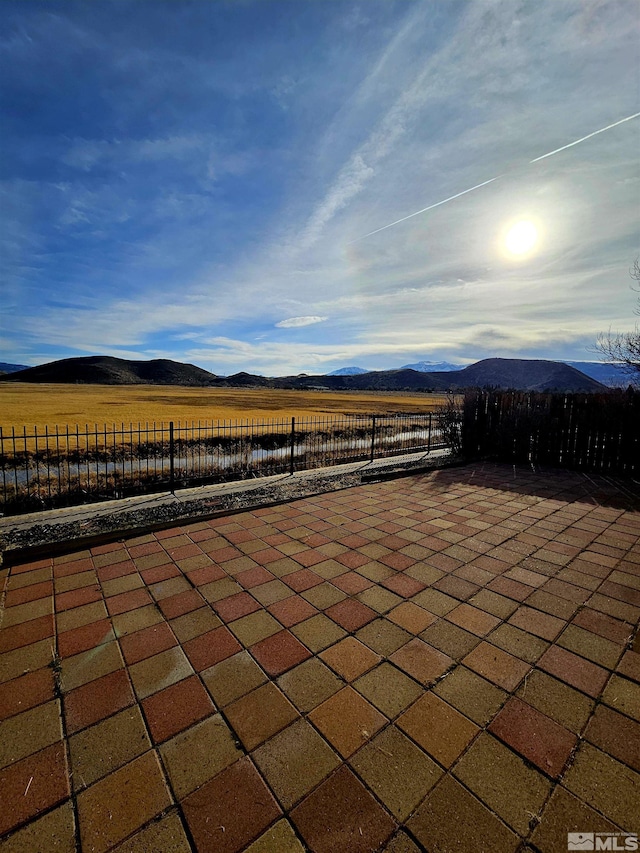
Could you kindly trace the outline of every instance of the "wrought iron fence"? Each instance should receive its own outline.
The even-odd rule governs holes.
[[[413,452],[426,452],[446,444],[438,413],[365,416],[338,416],[237,421],[146,424],[78,428],[0,431],[0,453],[2,513],[11,514],[177,488],[296,471]]]

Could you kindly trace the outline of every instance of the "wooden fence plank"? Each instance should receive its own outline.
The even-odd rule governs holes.
[[[465,395],[463,414],[463,449],[467,458],[491,458],[501,461],[547,465],[616,474],[640,475],[640,392],[615,391],[605,394],[553,394],[483,391],[472,391]]]

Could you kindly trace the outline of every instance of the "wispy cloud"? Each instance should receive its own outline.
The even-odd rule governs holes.
[[[300,317],[293,317],[279,321],[274,325],[279,328],[297,328],[316,324],[324,322],[328,319],[328,317],[316,316],[302,316]]]

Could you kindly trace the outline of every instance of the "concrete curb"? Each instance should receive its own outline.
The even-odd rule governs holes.
[[[449,456],[445,449],[427,454],[415,454],[370,462],[362,462],[262,478],[255,480],[226,483],[181,490],[174,494],[162,493],[27,514],[0,519],[0,565],[6,567],[31,560],[88,548],[180,524],[189,524],[237,512],[277,505],[301,498],[344,489],[374,481],[422,473],[462,463]]]

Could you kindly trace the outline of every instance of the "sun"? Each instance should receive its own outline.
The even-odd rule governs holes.
[[[523,219],[510,226],[506,232],[504,239],[504,243],[507,253],[515,257],[524,257],[530,255],[538,243],[539,237],[538,227],[530,220]]]

